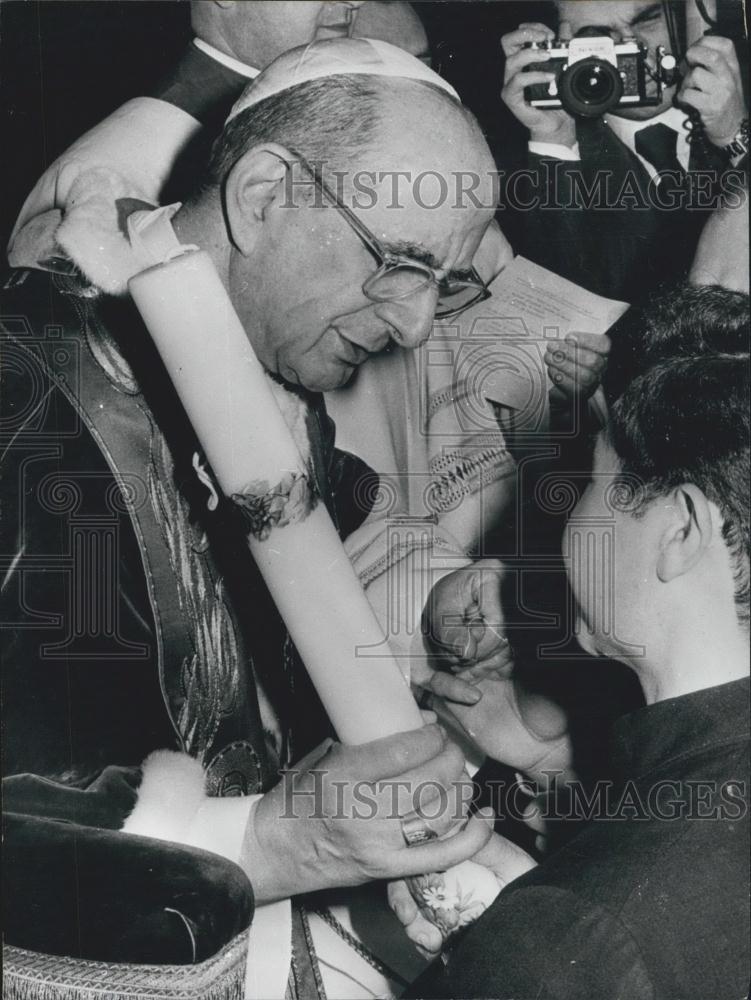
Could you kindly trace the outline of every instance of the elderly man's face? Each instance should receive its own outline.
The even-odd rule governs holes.
[[[636,517],[632,509],[637,483],[618,484],[620,464],[616,454],[601,433],[595,448],[591,481],[570,516],[563,536],[563,553],[570,585],[577,604],[577,639],[587,652],[620,658],[639,656],[640,643],[644,640],[638,623],[654,620],[654,565],[661,529],[659,501],[649,504]]]
[[[318,392],[346,385],[359,365],[394,342],[412,349],[424,341],[431,332],[438,294],[434,284],[398,301],[373,302],[364,294],[362,285],[378,268],[374,258],[339,212],[298,195],[292,208],[275,204],[267,213],[251,256],[234,255],[230,270],[230,291],[256,352],[266,367],[289,381]],[[446,272],[468,270],[493,215],[492,160],[483,139],[448,102],[424,87],[409,84],[391,87],[380,144],[368,156],[367,170],[381,172],[381,178],[361,177],[373,195],[361,195],[361,208],[353,203],[352,177],[343,184],[344,200],[383,244]],[[480,180],[474,195],[488,207],[477,208],[468,197],[456,198],[457,175],[472,171]],[[295,171],[297,182],[305,178]]]
[[[570,24],[572,38],[583,29],[600,29],[603,34],[609,34],[617,44],[627,37],[634,37],[648,49],[648,61],[653,66],[656,48],[661,45],[671,52],[670,38],[662,3],[648,0],[559,0],[557,7],[560,21]],[[617,116],[637,120],[649,119],[671,105],[675,87],[663,90],[663,101],[659,106],[627,109],[618,109]]]
[[[354,20],[353,37],[370,38],[386,41],[401,48],[427,63],[431,62],[430,57],[427,36],[421,21],[411,4],[397,0],[368,0],[357,12]]]
[[[237,3],[219,3],[219,19],[226,43],[237,59],[262,69],[286,50],[318,40],[349,36],[381,39],[400,47],[421,58],[427,58],[427,40],[420,21],[410,4],[396,0],[368,0],[349,0],[326,2],[314,0],[240,0]]]

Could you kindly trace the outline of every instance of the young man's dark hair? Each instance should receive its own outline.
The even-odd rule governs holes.
[[[736,576],[736,602],[740,619],[749,623],[749,436],[749,296],[714,286],[685,286],[676,290],[653,307],[638,313],[615,341],[608,387],[611,398],[609,440],[620,459],[624,474],[638,477],[643,485],[636,500],[639,508],[685,481],[699,486],[710,501],[716,503],[724,518],[723,537],[732,555]]]
[[[508,885],[481,919],[411,987],[408,996],[442,998],[492,997],[496,1000],[545,996],[578,1000],[737,997],[746,995],[751,967],[749,924],[749,643],[746,623],[748,595],[749,417],[748,297],[714,287],[679,290],[613,337],[617,357],[632,356],[629,379],[610,378],[610,424],[596,439],[591,480],[571,513],[562,544],[577,617],[577,640],[587,652],[620,660],[636,673],[646,705],[620,718],[612,729],[607,781],[589,801],[591,819],[568,843]],[[407,924],[412,941],[427,932],[415,916]],[[391,888],[392,906],[409,904]]]

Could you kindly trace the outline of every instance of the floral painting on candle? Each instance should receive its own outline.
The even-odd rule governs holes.
[[[250,483],[243,492],[233,494],[232,499],[241,511],[251,535],[260,541],[266,541],[274,527],[281,527],[304,520],[315,507],[318,499],[316,492],[307,473],[293,471],[285,474],[277,485],[272,487],[265,479]]]
[[[423,916],[440,930],[445,941],[462,928],[472,923],[481,915],[496,896],[500,887],[497,879],[489,869],[470,862],[466,862],[452,870],[415,876],[407,880],[412,894]]]

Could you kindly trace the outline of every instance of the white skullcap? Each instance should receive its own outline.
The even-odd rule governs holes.
[[[233,107],[227,119],[229,121],[241,112],[273,95],[305,82],[337,75],[352,74],[367,74],[420,81],[432,84],[459,101],[458,94],[445,80],[418,59],[404,50],[381,40],[358,38],[333,38],[317,41],[288,51],[279,56],[249,84]]]

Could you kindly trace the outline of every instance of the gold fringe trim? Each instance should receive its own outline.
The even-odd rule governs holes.
[[[98,962],[33,952],[7,945],[3,946],[3,1000],[243,1000],[248,942],[248,932],[244,931],[217,954],[199,965],[140,965]]]

